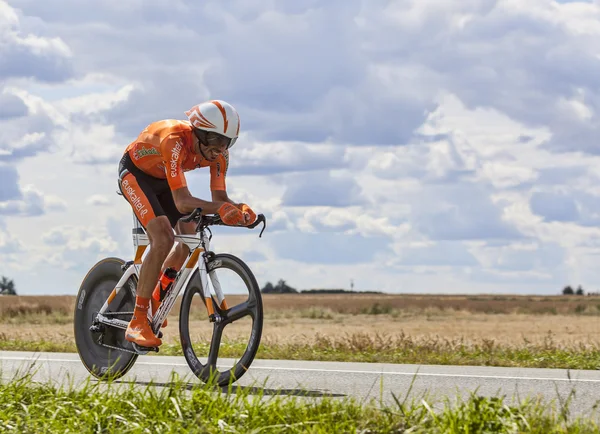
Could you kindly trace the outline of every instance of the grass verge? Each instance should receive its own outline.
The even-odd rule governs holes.
[[[310,399],[273,393],[267,395],[262,387],[242,387],[232,386],[221,392],[211,385],[199,384],[191,385],[174,375],[162,388],[151,383],[143,386],[132,383],[100,383],[89,380],[79,385],[60,386],[50,383],[34,383],[31,372],[0,383],[0,431],[10,431],[22,433],[108,432],[131,433],[225,433],[372,433],[376,432],[397,433],[473,433],[477,432],[510,433],[598,433],[598,426],[591,418],[568,418],[568,401],[557,409],[553,404],[529,399],[511,405],[502,397],[483,397],[472,393],[467,398],[445,399],[439,404],[433,404],[426,397],[410,400],[395,396],[395,404],[388,405],[375,401],[361,403],[351,398],[330,398]]]
[[[559,345],[549,337],[542,342],[532,343],[525,341],[512,345],[500,345],[491,340],[486,339],[476,342],[467,342],[462,339],[450,340],[438,338],[414,338],[402,334],[395,337],[378,335],[355,334],[342,337],[318,337],[311,341],[299,341],[291,343],[279,343],[275,341],[263,340],[257,354],[258,358],[273,359],[336,361],[386,363],[401,363],[522,367],[577,369],[598,369],[600,365],[600,348],[596,345]],[[0,333],[0,350],[21,351],[76,352],[76,348],[72,340],[56,341],[29,341],[12,339]],[[239,357],[247,346],[245,341],[223,341],[220,350],[220,357]],[[161,347],[159,355],[182,355],[181,345],[164,343]],[[196,354],[208,354],[208,341],[194,344]]]

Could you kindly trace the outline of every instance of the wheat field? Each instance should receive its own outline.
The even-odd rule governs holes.
[[[316,336],[338,339],[357,334],[387,336],[402,335],[414,338],[432,338],[471,341],[493,340],[498,344],[509,344],[517,342],[542,342],[550,336],[557,345],[600,344],[600,298],[584,296],[501,296],[481,295],[477,296],[345,294],[263,294],[265,315],[263,337],[266,341],[282,343],[313,340]],[[72,321],[75,296],[0,296],[0,322],[3,339],[73,341]],[[169,317],[171,325],[164,329],[166,342],[178,341],[178,301]],[[210,334],[210,327],[200,306],[194,317],[194,325],[199,335]],[[231,306],[242,300],[238,295],[228,297]],[[236,325],[227,330],[231,338],[236,338]],[[244,327],[240,326],[240,334],[246,333]]]

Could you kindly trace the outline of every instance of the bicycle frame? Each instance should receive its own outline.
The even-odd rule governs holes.
[[[174,305],[177,297],[192,274],[198,268],[205,302],[209,317],[213,321],[219,321],[219,317],[215,313],[211,291],[208,281],[209,276],[212,283],[217,301],[221,309],[226,310],[228,307],[217,276],[215,272],[207,270],[207,252],[209,252],[209,239],[206,235],[204,229],[192,235],[175,235],[175,241],[187,245],[189,250],[186,260],[173,281],[172,287],[153,317],[149,308],[148,316],[151,321],[152,329],[156,333]],[[143,256],[150,243],[146,232],[134,215],[133,243],[135,248],[134,260],[129,265],[111,293],[99,311],[97,317],[99,323],[127,330],[128,321],[121,320],[105,314],[110,304],[133,275],[138,279]]]

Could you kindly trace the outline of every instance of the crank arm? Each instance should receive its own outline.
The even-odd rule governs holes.
[[[105,316],[101,314],[98,314],[97,318],[97,322],[108,326],[117,328],[125,330],[127,329],[129,322],[115,318],[110,318]]]

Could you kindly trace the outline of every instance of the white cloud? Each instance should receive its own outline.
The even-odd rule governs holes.
[[[19,13],[5,2],[0,0],[0,42],[4,46],[0,56],[0,78],[15,77],[34,77],[41,80],[54,81],[59,81],[71,75],[69,60],[72,54],[69,48],[63,40],[57,37],[46,37],[33,34],[26,34],[22,32]]]
[[[365,2],[357,0],[298,4],[236,0],[234,8],[218,2],[155,2],[150,10],[143,2],[96,2],[20,0],[11,6],[0,0],[0,39],[6,48],[0,55],[0,230],[0,254],[9,271],[21,270],[31,280],[18,283],[26,291],[38,291],[60,269],[63,288],[49,288],[74,293],[84,272],[103,255],[131,256],[131,211],[126,201],[115,194],[117,163],[125,147],[148,123],[163,118],[182,118],[184,110],[204,99],[217,97],[234,103],[242,117],[242,136],[231,152],[228,186],[230,197],[268,215],[268,228],[262,240],[248,230],[219,228],[215,246],[249,260],[259,280],[285,278],[295,287],[341,287],[354,278],[358,288],[412,291],[506,291],[555,292],[572,278],[584,284],[600,279],[595,260],[600,249],[600,163],[598,155],[600,67],[596,46],[600,25],[599,3],[502,0]],[[210,198],[207,172],[187,173],[191,191],[204,199]],[[38,251],[34,264],[19,259]],[[31,233],[31,227],[44,228],[44,233]]]
[[[13,236],[9,233],[2,227],[0,227],[0,258],[6,262],[10,258],[11,254],[17,253],[23,250],[23,246],[16,237]]]
[[[102,195],[91,195],[86,201],[87,204],[95,206],[105,206],[110,204],[110,202],[108,198]]]
[[[44,194],[31,185],[26,185],[19,191],[19,198],[4,201],[0,201],[0,215],[31,216],[40,215],[48,211],[61,211],[65,209],[65,202],[60,198],[52,195],[45,197]]]
[[[351,207],[340,208],[322,207],[311,207],[304,212],[299,221],[299,228],[307,232],[314,232],[331,231],[350,234],[358,234],[366,237],[375,236],[387,236],[391,237],[403,235],[410,231],[410,224],[406,223],[395,225],[391,223],[387,217],[381,217],[369,212],[362,207],[355,206]]]
[[[327,172],[315,171],[310,174],[293,174],[285,176],[285,181],[287,188],[282,198],[284,206],[298,207],[329,206],[347,206],[364,204],[365,200],[361,196],[361,191],[360,187],[352,177],[347,174],[338,175]]]
[[[107,235],[105,228],[90,228],[83,226],[75,226],[63,225],[54,227],[43,235],[42,239],[49,244],[59,244],[65,247],[69,250],[76,251],[89,249],[91,247],[95,247],[101,252],[110,252],[114,250],[119,246]]]
[[[330,169],[347,167],[348,163],[346,152],[342,147],[325,144],[312,145],[301,142],[255,142],[246,139],[244,134],[238,141],[243,145],[232,148],[231,168],[239,175],[252,174],[264,175],[269,174],[312,171],[322,169]]]

